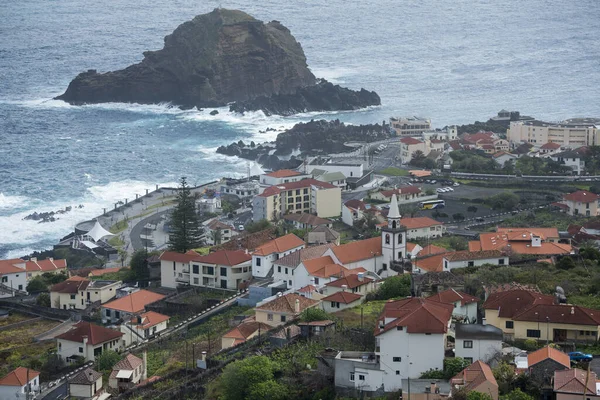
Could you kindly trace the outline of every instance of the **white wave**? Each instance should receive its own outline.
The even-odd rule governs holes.
[[[12,209],[16,208],[20,208],[26,206],[30,199],[28,197],[15,195],[13,196],[4,194],[0,191],[0,210],[6,211]]]
[[[36,251],[43,250],[41,249],[35,249],[31,247],[21,247],[21,248],[10,250],[3,256],[3,259],[14,259],[23,257],[28,255]]]
[[[344,67],[321,68],[317,67],[318,68],[311,68],[311,70],[317,78],[323,78],[334,84],[345,83],[344,77],[345,78],[358,74],[358,71],[350,68]]]

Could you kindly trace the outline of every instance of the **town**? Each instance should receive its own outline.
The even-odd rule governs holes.
[[[157,188],[133,199],[125,199],[93,220],[81,222],[51,250],[18,259],[0,260],[0,398],[55,399],[71,398],[102,399],[326,399],[361,398],[435,400],[447,398],[506,400],[600,398],[600,217],[600,119],[575,119],[548,123],[504,109],[486,122],[433,129],[430,119],[419,117],[390,117],[388,137],[349,143],[350,153],[305,155],[296,168],[267,171],[249,162],[243,178],[226,178],[191,188],[183,177],[178,188]]]

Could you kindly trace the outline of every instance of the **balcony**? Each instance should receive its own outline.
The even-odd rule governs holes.
[[[186,273],[179,273],[176,277],[176,282],[187,283],[191,282],[190,281],[190,275]]]

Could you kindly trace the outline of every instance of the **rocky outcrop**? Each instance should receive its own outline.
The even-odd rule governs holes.
[[[266,24],[241,11],[216,9],[209,14],[200,15],[176,28],[173,33],[165,37],[163,50],[145,52],[143,61],[122,70],[98,74],[94,69],[80,74],[70,83],[66,92],[57,98],[73,104],[113,102],[131,102],[147,104],[170,102],[186,108],[220,106],[236,101],[244,101],[260,96],[295,93],[296,89],[316,84],[316,79],[308,68],[303,50],[287,28],[275,20]]]
[[[266,96],[261,96],[253,99],[235,103],[230,106],[230,111],[241,113],[248,111],[254,111],[261,110],[267,115],[277,114],[280,115],[291,115],[304,112],[325,111],[342,111],[353,110],[381,104],[380,97],[373,91],[369,91],[362,89],[359,91],[354,91],[331,83],[325,80],[320,80],[317,85],[310,86],[297,89],[295,93]]]

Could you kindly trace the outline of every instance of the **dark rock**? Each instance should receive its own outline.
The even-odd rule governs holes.
[[[381,104],[380,98],[376,92],[363,89],[356,91],[333,84],[325,80],[320,80],[317,85],[298,88],[295,93],[277,94],[269,96],[262,96],[252,99],[244,101],[240,101],[230,105],[230,111],[241,113],[252,111],[262,110],[267,115],[277,114],[280,115],[291,115],[304,112],[353,110]]]
[[[214,116],[215,115],[219,114],[219,111],[215,110],[214,110],[210,112],[210,115]]]
[[[221,9],[216,9],[209,14],[200,15],[178,27],[172,34],[166,37],[163,50],[145,52],[143,60],[122,70],[100,74],[95,70],[89,70],[78,75],[70,84],[66,92],[57,98],[73,104],[112,102],[133,102],[147,104],[169,102],[186,107],[211,107],[222,106],[233,101],[244,101],[259,96],[294,93],[297,88],[316,84],[316,79],[308,68],[303,50],[287,28],[275,20],[266,24],[241,11]]]

